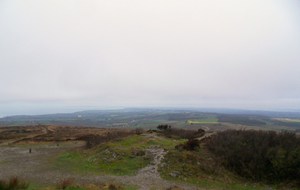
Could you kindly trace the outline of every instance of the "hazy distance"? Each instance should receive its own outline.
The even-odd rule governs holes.
[[[120,0],[42,0],[0,0],[0,116],[16,114],[32,114],[77,111],[87,109],[99,109],[129,107],[195,107],[276,110],[300,110],[300,2],[296,0],[199,0],[132,0],[128,1]]]

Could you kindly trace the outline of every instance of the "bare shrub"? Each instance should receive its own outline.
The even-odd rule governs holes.
[[[147,153],[143,150],[134,149],[131,151],[132,155],[137,156],[143,156]]]
[[[63,190],[67,189],[67,188],[72,186],[73,184],[73,180],[71,179],[64,179],[60,181],[57,185],[57,189],[59,190]]]
[[[140,135],[144,133],[144,130],[140,128],[136,128],[135,130],[135,134]]]
[[[115,185],[111,184],[108,186],[108,189],[111,190],[116,190],[121,189]]]

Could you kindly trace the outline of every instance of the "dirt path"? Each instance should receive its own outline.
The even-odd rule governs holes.
[[[158,184],[161,186],[169,186],[173,185],[168,182],[162,179],[158,171],[159,164],[160,164],[163,158],[166,153],[164,149],[157,147],[153,146],[146,150],[148,154],[149,154],[153,157],[153,161],[147,166],[139,171],[136,176],[133,176],[131,180],[135,180],[133,181],[139,182],[140,189],[147,190],[154,186],[156,185],[154,184]]]
[[[158,171],[158,167],[162,160],[164,156],[167,152],[163,149],[158,147],[153,146],[155,147],[151,147],[148,149],[146,149],[147,152],[153,156],[153,161],[149,164],[151,165],[147,166],[139,171],[137,175],[137,176],[148,177],[154,177],[159,178],[160,176]]]

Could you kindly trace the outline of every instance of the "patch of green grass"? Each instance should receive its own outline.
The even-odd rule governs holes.
[[[182,140],[176,140],[159,137],[152,135],[133,135],[122,139],[113,141],[102,144],[92,149],[86,150],[81,150],[63,153],[64,154],[59,155],[55,162],[55,166],[61,169],[71,170],[71,171],[83,173],[88,172],[93,172],[116,175],[133,175],[140,169],[146,166],[151,162],[151,158],[145,154],[146,149],[152,146],[159,146],[166,149],[172,149],[178,144],[182,142]]]
[[[41,189],[41,186],[37,184],[33,183],[32,184],[31,182],[26,190],[37,190]]]
[[[149,160],[143,157],[136,157],[129,155],[131,154],[119,150],[107,148],[108,149],[103,149],[97,153],[89,152],[82,153],[78,152],[71,152],[60,155],[56,163],[57,167],[63,168],[77,172],[83,173],[87,172],[91,172],[104,173],[116,175],[133,175],[136,171],[144,166],[149,163]]]
[[[282,121],[283,122],[296,123],[300,123],[300,119],[296,119],[286,118],[274,118],[274,120]]]
[[[195,120],[187,120],[187,123],[191,125],[196,124],[218,124],[219,122],[218,118],[214,117],[208,117],[210,118],[206,118]]]
[[[139,189],[138,186],[130,185],[128,185],[124,187],[124,190],[138,190]]]
[[[0,165],[3,165],[9,162],[8,160],[0,160]]]

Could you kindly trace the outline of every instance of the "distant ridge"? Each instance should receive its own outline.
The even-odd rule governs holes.
[[[235,124],[247,124],[252,125],[256,124],[275,123],[278,125],[288,124],[289,126],[298,127],[300,123],[285,123],[282,121],[275,121],[271,118],[283,118],[300,119],[300,112],[286,112],[266,111],[248,110],[228,109],[194,108],[125,108],[123,109],[97,110],[88,110],[69,113],[44,114],[42,115],[17,115],[0,118],[0,126],[31,125],[36,125],[40,124],[51,125],[82,126],[112,127],[119,126],[123,127],[154,126],[160,123],[169,122],[179,122],[183,123],[190,119],[207,118],[215,118],[220,120],[223,122],[231,122]]]

